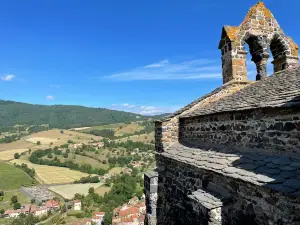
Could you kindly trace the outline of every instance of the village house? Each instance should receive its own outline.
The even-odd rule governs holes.
[[[46,207],[50,210],[56,210],[60,209],[60,205],[59,202],[58,202],[54,200],[48,200],[45,204]]]
[[[140,200],[136,197],[133,197],[129,202],[120,207],[114,209],[113,212],[113,217],[112,224],[115,225],[119,225],[123,224],[130,225],[128,224],[137,225],[143,225],[144,223],[145,214],[146,210],[145,202]]]
[[[48,210],[49,211],[53,211],[61,209],[60,208],[59,202],[58,202],[54,200],[48,200],[43,206],[39,207],[38,207],[34,204],[27,204],[23,206],[19,209],[15,210],[7,210],[4,212],[4,216],[7,217],[16,217],[20,215],[21,213],[26,214],[32,213],[33,214],[36,216],[40,216],[47,215]]]
[[[81,210],[81,201],[79,200],[74,200],[73,203],[73,209],[77,211]]]
[[[4,212],[4,216],[8,218],[13,218],[18,217],[21,213],[25,213],[22,209],[19,209],[15,210],[7,210]]]
[[[198,225],[300,225],[300,72],[298,46],[293,39],[285,34],[272,14],[262,1],[251,7],[239,26],[223,26],[219,46],[221,52],[223,85],[196,100],[169,116],[155,123],[156,170],[145,173],[145,188],[147,212],[145,223],[149,225],[177,225],[181,224]],[[247,58],[247,44],[257,72],[256,81],[248,81],[246,62]],[[274,75],[267,76],[267,63],[272,54]],[[294,21],[294,29],[297,29],[298,21]],[[228,8],[223,11],[232,10],[228,1]],[[282,6],[286,5],[283,1]]]
[[[104,223],[104,220],[105,212],[94,212],[92,218],[92,223],[93,221],[96,225],[100,225]]]
[[[36,208],[33,210],[32,209],[32,214],[33,212],[35,216],[42,216],[47,215],[48,211],[49,211],[51,210],[46,207],[46,206],[43,206]],[[34,211],[35,209],[35,213]]]

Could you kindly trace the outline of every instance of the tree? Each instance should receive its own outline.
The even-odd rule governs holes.
[[[32,204],[35,203],[35,199],[31,199],[31,202]]]
[[[94,194],[95,192],[94,187],[90,187],[88,191],[89,194]]]
[[[17,196],[12,196],[11,201],[13,204],[18,202]]]
[[[135,168],[133,168],[131,174],[134,178],[135,177],[138,175],[138,170]]]
[[[4,214],[5,210],[4,209],[0,209],[0,214]]]
[[[19,153],[15,153],[14,156],[15,159],[19,159],[20,158],[20,154]]]
[[[53,142],[50,142],[50,145],[53,145]]]
[[[0,192],[0,196],[4,196],[4,191],[1,190]]]
[[[21,208],[21,204],[18,202],[17,202],[13,204],[13,208],[14,210],[19,209]]]
[[[62,134],[65,132],[62,130],[59,132]]]
[[[61,212],[64,213],[67,211],[67,208],[65,204],[62,206]]]
[[[70,153],[70,149],[66,149],[66,153]]]
[[[39,141],[37,141],[37,145],[41,145],[41,142]]]
[[[53,158],[53,157],[51,153],[49,153],[47,157],[49,158]]]
[[[113,217],[112,212],[106,212],[104,218],[104,225],[111,225],[112,223],[112,215]]]

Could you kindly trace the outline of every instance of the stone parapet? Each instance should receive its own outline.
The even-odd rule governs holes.
[[[156,221],[157,201],[158,181],[158,173],[155,171],[149,171],[144,174],[144,192],[146,199],[146,208],[147,208],[145,220],[145,225],[157,225]]]

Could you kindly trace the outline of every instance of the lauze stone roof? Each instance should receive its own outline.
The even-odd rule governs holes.
[[[271,156],[263,153],[229,152],[220,152],[216,150],[204,150],[196,146],[192,147],[187,144],[174,143],[174,144],[168,147],[163,153],[158,153],[164,156],[179,161],[207,170],[215,172],[219,174],[252,183],[256,185],[263,186],[288,194],[300,196],[300,160],[281,156]]]
[[[300,105],[300,66],[294,68],[285,70],[268,77],[264,80],[259,81],[249,85],[246,87],[232,94],[210,104],[200,108],[190,113],[188,113],[180,117],[191,117],[210,114],[224,112],[228,112],[240,110],[244,110],[257,108],[274,107],[289,107],[293,105]]]

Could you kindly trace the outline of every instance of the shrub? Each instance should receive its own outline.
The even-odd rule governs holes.
[[[16,159],[20,158],[20,154],[19,153],[15,153],[14,156],[15,160]]]

